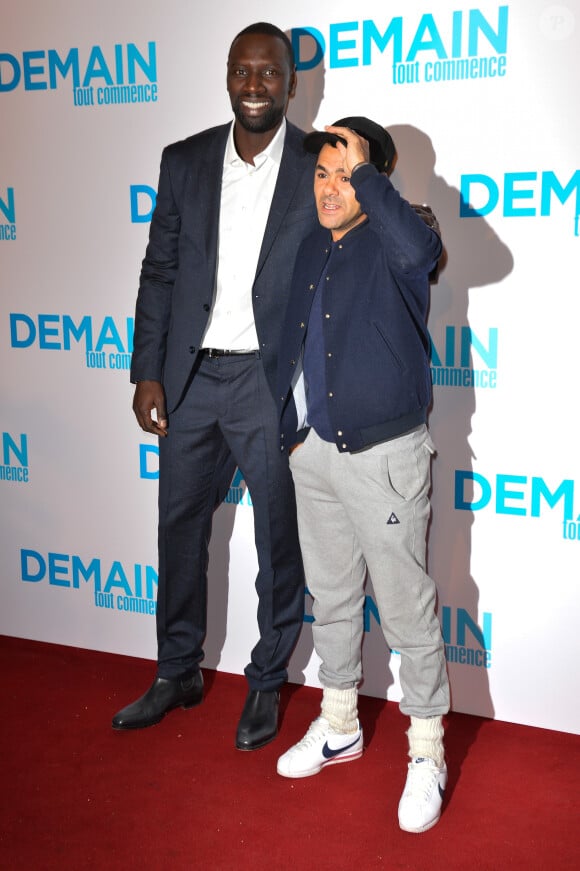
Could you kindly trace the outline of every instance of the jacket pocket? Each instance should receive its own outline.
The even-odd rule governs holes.
[[[388,337],[384,332],[381,327],[376,321],[372,321],[372,324],[376,330],[380,338],[389,351],[401,372],[406,372],[406,367],[402,359]]]

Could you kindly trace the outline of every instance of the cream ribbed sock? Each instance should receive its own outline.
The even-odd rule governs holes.
[[[444,761],[443,730],[442,716],[437,716],[426,718],[419,718],[411,716],[411,725],[406,734],[409,741],[409,754],[410,758],[425,757],[433,759],[438,767],[442,766]]]
[[[324,687],[321,708],[321,716],[328,720],[332,729],[341,734],[353,734],[359,729],[357,704],[358,694],[357,688],[339,689]]]

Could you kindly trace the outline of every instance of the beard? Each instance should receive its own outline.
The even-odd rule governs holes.
[[[242,105],[242,98],[237,98],[232,104],[232,108],[236,119],[245,131],[256,133],[265,133],[276,128],[281,122],[285,114],[285,107],[272,105],[266,112],[258,117],[247,116]]]

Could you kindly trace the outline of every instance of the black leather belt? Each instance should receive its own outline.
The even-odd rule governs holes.
[[[252,351],[232,350],[226,349],[206,348],[202,349],[202,353],[211,358],[216,358],[228,356],[256,356],[260,353],[257,351]]]

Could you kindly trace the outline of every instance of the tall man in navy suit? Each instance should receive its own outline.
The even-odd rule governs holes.
[[[286,667],[303,620],[304,578],[297,532],[294,492],[286,455],[279,448],[277,411],[274,399],[279,335],[288,297],[292,268],[299,243],[317,224],[311,181],[315,159],[302,148],[304,133],[285,120],[287,106],[297,87],[292,45],[281,29],[261,22],[245,29],[233,39],[227,62],[227,87],[236,120],[168,146],[162,154],[158,192],[137,300],[131,379],[136,384],[133,408],[142,430],[160,437],[159,520],[159,582],[157,606],[158,667],[155,680],[145,695],[116,714],[112,726],[117,729],[143,728],[158,722],[173,708],[195,706],[203,700],[202,647],[206,631],[206,595],[209,534],[217,490],[233,459],[242,471],[252,498],[259,570],[257,578],[259,637],[245,671],[250,688],[235,737],[238,750],[253,750],[266,744],[277,735],[279,689],[287,675]]]

